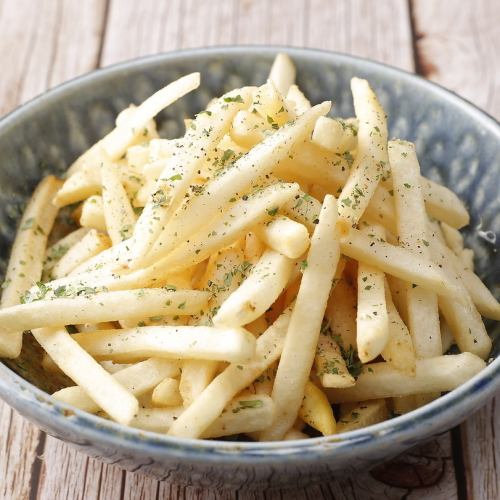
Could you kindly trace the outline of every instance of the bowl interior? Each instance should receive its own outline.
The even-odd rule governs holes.
[[[23,207],[38,180],[47,172],[61,173],[76,157],[112,128],[116,114],[130,103],[138,103],[167,83],[191,71],[201,71],[202,83],[200,88],[162,112],[157,120],[161,136],[171,138],[183,134],[183,119],[203,109],[211,98],[235,87],[262,84],[266,79],[276,50],[261,48],[236,48],[162,55],[126,63],[70,82],[39,98],[11,114],[0,123],[0,272],[3,276],[18,219]],[[500,258],[497,241],[500,231],[500,197],[498,191],[500,167],[500,134],[498,124],[468,104],[436,86],[431,86],[402,72],[362,60],[329,53],[289,50],[297,66],[298,84],[314,104],[328,98],[334,101],[333,114],[345,117],[354,116],[349,82],[352,75],[367,78],[375,89],[388,115],[390,136],[415,141],[423,174],[453,189],[467,205],[471,213],[471,225],[464,230],[466,244],[476,252],[476,271],[498,297],[500,285]],[[26,335],[21,359],[4,362],[20,375],[44,390],[52,391],[65,381],[46,377],[40,363],[40,352],[31,337]],[[497,357],[500,347],[500,325],[487,324],[494,341],[493,357]]]

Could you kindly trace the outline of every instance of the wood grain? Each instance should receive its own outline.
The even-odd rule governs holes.
[[[57,0],[5,0],[0,3],[0,60],[7,69],[0,81],[0,115],[51,86],[94,68],[143,55],[189,47],[229,44],[266,43],[324,48],[370,58],[412,71],[415,67],[409,6],[405,0],[334,0],[215,0],[211,1],[185,0],[126,2],[119,0]],[[87,457],[51,437],[46,437],[0,402],[0,499],[13,500],[29,498],[52,499],[138,499],[316,499],[449,499],[458,498],[456,473],[449,434],[372,472],[312,488],[290,491],[225,493],[161,483],[142,475],[129,473]],[[416,29],[417,69],[499,115],[499,54],[495,51],[494,28],[499,25],[500,9],[491,1],[463,3],[458,0],[437,3],[432,0],[414,0],[411,5],[414,25]],[[500,491],[498,465],[500,458],[498,403],[492,403],[462,427],[467,498],[497,499]]]
[[[420,71],[427,77],[458,93],[498,118],[500,114],[500,53],[498,42],[500,21],[500,9],[496,0],[479,0],[472,2],[464,2],[460,0],[449,0],[445,2],[436,2],[432,0],[414,0],[412,4],[413,16],[416,34],[416,47]]]

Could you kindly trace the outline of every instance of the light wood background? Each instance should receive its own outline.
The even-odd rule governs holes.
[[[140,0],[0,0],[0,115],[5,113],[34,96],[63,81],[94,69],[138,56],[189,47],[228,44],[282,44],[323,48],[366,57],[421,74],[459,93],[498,118],[500,113],[500,2],[490,0]],[[129,473],[88,458],[39,431],[4,404],[0,402],[0,498],[5,500],[142,499],[261,499],[265,498],[306,499],[462,499],[493,500],[500,499],[500,396],[459,427],[436,441],[372,472],[310,489],[257,494],[244,492],[222,493],[161,483],[145,476]]]

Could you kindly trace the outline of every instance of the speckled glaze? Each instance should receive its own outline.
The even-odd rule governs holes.
[[[116,113],[131,102],[137,103],[168,82],[191,71],[201,71],[202,87],[160,115],[160,134],[168,138],[182,133],[182,119],[202,109],[210,98],[234,87],[264,83],[275,52],[286,50],[298,66],[298,82],[313,103],[333,98],[335,115],[353,116],[349,79],[353,76],[369,78],[389,115],[390,135],[415,141],[424,173],[450,187],[465,200],[472,213],[471,226],[465,231],[466,243],[476,251],[476,267],[479,274],[499,296],[500,262],[497,243],[500,231],[500,126],[490,117],[454,94],[407,73],[368,61],[329,52],[275,47],[236,47],[192,50],[144,58],[98,71],[67,83],[30,102],[0,121],[0,262],[4,269],[21,207],[44,172],[62,172],[70,162],[112,127]],[[27,336],[22,360],[0,365],[0,396],[23,415],[52,435],[77,446],[81,451],[131,470],[152,473],[158,478],[176,482],[218,488],[302,486],[334,477],[338,472],[370,467],[444,431],[461,421],[483,404],[500,388],[499,327],[489,323],[488,327],[495,344],[493,360],[483,372],[456,390],[414,412],[368,428],[332,437],[282,443],[251,443],[176,439],[124,427],[57,402],[41,389],[52,390],[41,369],[38,351]]]

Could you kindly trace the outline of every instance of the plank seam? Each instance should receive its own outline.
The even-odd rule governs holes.
[[[467,493],[468,489],[466,469],[465,465],[463,445],[460,427],[456,426],[451,431],[452,461],[455,471],[455,477],[457,485],[457,496],[458,500],[467,500],[469,497]]]
[[[36,500],[38,496],[39,489],[41,477],[41,473],[43,461],[43,454],[45,449],[46,439],[46,433],[40,430],[39,439],[35,452],[35,458],[32,464],[31,471],[30,492],[29,496],[29,500]]]
[[[412,50],[414,66],[414,72],[420,75],[426,76],[426,72],[424,66],[421,62],[418,47],[418,41],[423,37],[417,32],[416,18],[414,6],[414,0],[408,0],[408,10],[411,41]]]

